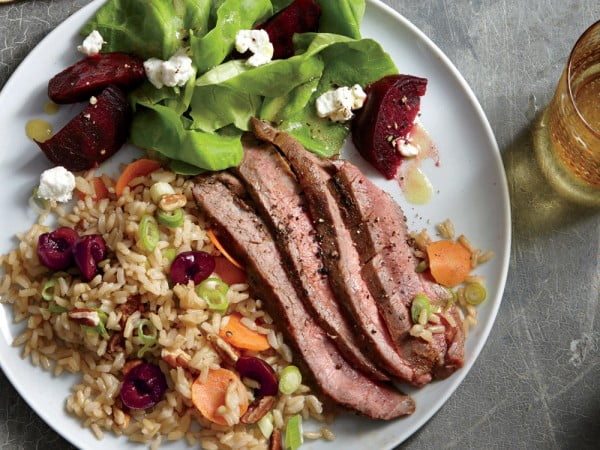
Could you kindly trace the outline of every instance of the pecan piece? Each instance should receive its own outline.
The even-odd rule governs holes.
[[[274,429],[271,435],[269,445],[269,450],[282,450],[282,444],[281,433],[279,429]]]
[[[122,369],[123,374],[125,377],[130,370],[139,365],[143,363],[144,361],[140,359],[131,359],[133,360],[128,360],[124,365]]]
[[[128,318],[135,312],[138,311],[143,314],[146,312],[146,304],[142,303],[140,295],[133,295],[128,298],[126,303],[119,305],[118,309],[122,314],[120,322],[121,327],[124,328]]]
[[[217,335],[213,334],[210,334],[206,336],[209,341],[213,344],[213,348],[219,356],[223,362],[228,364],[234,366],[237,361],[239,357],[239,353],[229,344],[224,340]]]
[[[108,349],[109,353],[113,353],[117,352],[124,351],[124,340],[123,336],[121,332],[115,332],[110,339],[108,345]]]
[[[167,212],[171,212],[183,207],[187,204],[187,199],[185,195],[181,194],[166,194],[161,197],[158,205],[160,209]]]
[[[177,351],[174,353],[167,350],[163,348],[161,352],[161,357],[170,367],[175,368],[181,367],[193,374],[197,374],[200,372],[198,370],[190,366],[189,363],[191,359],[190,356],[181,350]]]
[[[240,422],[246,424],[253,424],[259,421],[263,416],[269,412],[275,402],[275,396],[264,396],[253,401],[248,408],[245,414],[240,418]]]
[[[84,326],[95,327],[100,323],[100,318],[98,312],[92,309],[86,308],[76,308],[71,310],[67,313],[69,320]]]

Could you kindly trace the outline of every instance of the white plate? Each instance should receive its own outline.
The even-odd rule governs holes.
[[[494,250],[496,257],[476,272],[485,276],[489,298],[479,309],[479,324],[467,339],[465,367],[446,380],[433,383],[420,390],[411,390],[417,405],[416,412],[410,417],[388,422],[377,422],[349,415],[338,418],[332,427],[337,437],[334,445],[321,442],[309,444],[306,448],[392,448],[407,438],[425,423],[445,402],[470,370],[487,338],[499,307],[505,283],[509,259],[510,221],[508,192],[498,148],[486,117],[471,90],[452,63],[421,31],[392,9],[375,0],[370,0],[362,26],[363,36],[375,38],[391,55],[400,71],[428,78],[428,91],[422,103],[423,122],[439,146],[442,166],[425,165],[424,169],[434,186],[436,194],[428,205],[420,207],[407,205],[395,183],[386,181],[360,159],[352,149],[346,149],[346,155],[361,166],[377,184],[392,193],[404,208],[411,229],[430,228],[450,216],[458,231],[468,236],[477,247]],[[41,172],[51,166],[35,145],[26,138],[24,129],[27,120],[38,117],[48,120],[58,129],[82,107],[66,106],[55,116],[43,115],[48,79],[80,58],[75,49],[80,40],[78,30],[100,5],[103,0],[96,0],[73,15],[53,31],[27,56],[0,93],[0,177],[3,194],[0,198],[0,253],[6,253],[16,245],[15,233],[26,230],[36,217],[27,206],[27,199]],[[21,351],[10,344],[23,328],[23,324],[13,324],[10,306],[0,305],[0,363],[6,375],[30,406],[51,426],[76,446],[87,449],[126,448],[147,448],[109,434],[100,442],[74,418],[66,413],[65,400],[76,377],[65,375],[56,378],[20,358]],[[105,169],[110,172],[118,161],[131,160],[134,149],[120,151]],[[167,448],[188,448],[183,442],[169,444]]]

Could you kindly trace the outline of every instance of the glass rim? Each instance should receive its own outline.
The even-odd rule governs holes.
[[[591,125],[582,114],[579,109],[573,95],[571,83],[571,77],[573,60],[576,49],[584,39],[598,27],[600,27],[600,19],[587,28],[577,40],[570,53],[567,64],[567,89],[570,101],[577,115],[581,121],[590,131],[593,134],[600,138],[600,130],[598,130]]]

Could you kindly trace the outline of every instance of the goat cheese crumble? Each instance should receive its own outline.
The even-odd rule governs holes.
[[[418,156],[421,151],[421,146],[418,142],[422,142],[422,139],[414,139],[413,134],[417,133],[421,134],[426,132],[421,123],[419,117],[416,117],[413,123],[413,128],[411,132],[403,138],[398,138],[394,140],[392,144],[401,155],[407,158],[412,158]]]
[[[183,49],[179,49],[169,60],[165,61],[155,58],[150,58],[144,62],[144,67],[146,75],[149,81],[158,89],[164,86],[173,87],[177,86],[180,87],[184,86],[187,82],[194,74],[194,70],[192,66],[192,61]]]
[[[363,90],[360,85],[356,84],[350,88],[345,86],[332,90],[326,92],[317,98],[316,103],[317,113],[320,118],[328,118],[335,122],[343,122],[351,119],[353,116],[352,110],[356,110],[362,108],[366,99],[366,94]]]
[[[235,44],[236,50],[241,53],[249,51],[254,54],[245,62],[253,67],[257,67],[269,63],[272,59],[274,52],[274,48],[271,42],[270,42],[268,33],[264,30],[241,30],[236,33]]]
[[[77,48],[78,51],[88,56],[92,56],[99,53],[104,43],[106,43],[101,35],[97,30],[93,30],[84,40]]]
[[[66,202],[72,199],[72,193],[75,188],[75,176],[68,170],[61,166],[57,166],[42,173],[40,177],[40,183],[37,195],[43,199],[60,202]]]
[[[414,145],[410,140],[402,138],[395,139],[395,146],[402,156],[407,157],[414,157],[418,155],[420,151],[420,147],[418,145]]]

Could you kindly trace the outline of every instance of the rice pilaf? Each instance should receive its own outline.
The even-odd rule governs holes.
[[[0,280],[0,301],[12,304],[15,322],[26,321],[26,329],[12,344],[23,348],[22,357],[29,357],[32,363],[58,375],[65,371],[83,375],[66,402],[67,411],[78,417],[100,440],[107,431],[158,447],[163,442],[185,438],[190,445],[198,443],[205,449],[230,448],[265,448],[268,442],[256,425],[240,424],[239,395],[246,395],[251,403],[256,381],[244,378],[245,392],[228,389],[225,403],[218,411],[229,425],[219,425],[208,420],[193,406],[190,387],[197,376],[204,381],[210,371],[231,363],[227,355],[236,356],[218,334],[228,316],[209,308],[206,301],[197,295],[193,284],[170,286],[168,278],[169,260],[165,253],[169,248],[179,252],[194,250],[217,253],[207,236],[205,224],[195,208],[191,190],[193,181],[161,169],[132,181],[119,198],[115,197],[114,183],[108,176],[102,176],[111,197],[94,202],[91,175],[76,178],[77,190],[83,194],[71,211],[53,204],[27,232],[18,235],[18,247],[0,258],[0,266],[6,271]],[[99,263],[99,273],[89,282],[82,281],[76,269],[52,274],[40,262],[36,251],[39,235],[52,230],[44,225],[48,214],[56,214],[59,226],[73,227],[82,234],[102,234],[109,250],[108,257]],[[149,410],[130,410],[122,405],[119,394],[127,361],[136,359],[144,345],[137,333],[142,320],[148,320],[157,330],[157,344],[143,353],[143,359],[158,365],[167,378],[168,388],[164,398]],[[267,337],[270,349],[253,354],[265,360],[278,373],[292,362],[292,353],[259,300],[250,297],[246,283],[231,284],[226,296],[229,303],[228,313],[240,313],[243,322]],[[147,253],[136,241],[141,216],[154,214],[157,207],[151,200],[150,187],[160,181],[170,183],[176,193],[185,195],[188,200],[182,226],[175,228],[160,226],[159,240],[154,251]],[[326,419],[321,401],[302,383],[291,395],[278,394],[272,413],[274,428],[282,429],[289,417],[296,414],[322,421]],[[106,335],[92,332],[69,320],[66,311],[76,308],[96,308],[106,315]],[[52,301],[42,300],[41,289],[52,277],[57,280]],[[334,439],[333,433],[324,427],[316,431],[306,432],[306,438]],[[135,312],[123,307],[135,297],[142,299]]]

